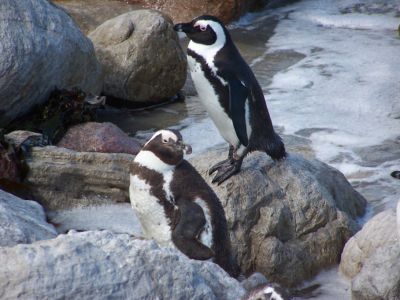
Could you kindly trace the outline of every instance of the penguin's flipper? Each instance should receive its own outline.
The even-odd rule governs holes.
[[[236,133],[240,141],[244,146],[248,146],[248,139],[246,127],[246,117],[245,104],[249,94],[249,90],[240,80],[233,76],[228,77],[229,93],[229,101],[231,117],[234,127]]]
[[[206,221],[202,208],[196,203],[190,201],[186,201],[179,206],[180,212],[180,218],[172,233],[172,240],[177,248],[191,259],[206,260],[214,256],[213,250],[201,243],[198,239],[198,237],[205,225]]]

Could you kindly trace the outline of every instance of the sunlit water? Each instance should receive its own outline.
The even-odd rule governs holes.
[[[234,40],[253,69],[265,93],[273,122],[285,136],[295,136],[307,139],[317,158],[343,172],[352,184],[369,202],[368,214],[359,221],[363,223],[373,215],[385,209],[395,207],[400,197],[400,181],[390,177],[390,172],[400,168],[400,41],[397,30],[400,23],[400,5],[398,1],[320,1],[311,0],[299,2],[279,9],[247,15],[230,27]],[[143,140],[156,130],[168,127],[180,129],[186,142],[192,144],[194,156],[213,148],[226,149],[227,145],[220,136],[195,96],[188,96],[186,103],[177,103],[142,112],[115,111],[104,118],[116,123],[127,132]],[[313,299],[350,299],[349,284],[334,268],[322,273],[307,284],[321,283],[322,287],[313,294]]]

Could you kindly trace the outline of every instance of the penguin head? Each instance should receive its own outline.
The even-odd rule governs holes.
[[[195,43],[203,45],[212,46],[218,46],[222,47],[225,43],[228,38],[229,38],[229,34],[222,22],[216,17],[207,15],[197,17],[188,23],[179,23],[174,26],[174,30],[178,32],[185,32],[189,39]]]
[[[146,151],[152,152],[160,160],[165,164],[172,166],[178,165],[183,159],[184,153],[190,154],[192,150],[190,145],[187,145],[183,143],[181,134],[176,130],[160,130],[156,132],[144,146],[141,152]]]

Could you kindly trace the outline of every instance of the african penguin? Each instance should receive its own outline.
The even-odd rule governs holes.
[[[184,152],[191,153],[191,148],[183,143],[181,134],[174,130],[161,130],[156,132],[137,155],[130,169],[130,186],[129,190],[131,204],[139,219],[146,237],[154,239],[161,245],[175,247],[192,259],[206,260],[211,258],[232,276],[237,277],[240,273],[231,253],[231,247],[227,227],[227,223],[223,207],[215,194],[192,165],[183,158]]]
[[[243,299],[244,300],[288,300],[292,298],[289,294],[288,291],[276,284],[271,283],[267,283],[256,288],[249,292]]]
[[[400,171],[393,171],[391,174],[392,177],[398,179],[400,179]]]
[[[222,136],[230,144],[228,159],[218,163],[209,170],[210,175],[216,171],[218,171],[212,182],[219,184],[240,171],[242,162],[247,153],[255,150],[264,151],[276,161],[286,157],[285,147],[279,135],[274,131],[265,100],[263,92],[252,71],[242,57],[232,41],[229,33],[220,20],[212,16],[200,16],[187,23],[175,24],[174,29],[179,32],[184,32],[190,40],[187,51],[188,64],[192,78],[200,99]]]

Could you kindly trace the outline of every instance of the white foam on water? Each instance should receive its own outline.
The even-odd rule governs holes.
[[[274,124],[284,126],[286,134],[294,134],[299,130],[306,128],[324,128],[328,129],[313,133],[310,137],[318,158],[330,164],[339,154],[356,157],[352,152],[353,147],[365,147],[378,144],[387,139],[392,139],[400,135],[400,119],[396,118],[400,115],[400,57],[399,53],[400,41],[395,30],[400,22],[400,18],[394,17],[393,13],[383,14],[340,13],[340,9],[345,5],[356,4],[358,1],[303,1],[280,10],[282,14],[288,14],[287,18],[280,21],[276,29],[276,34],[268,41],[269,52],[288,49],[303,53],[306,57],[288,69],[274,76],[268,95],[270,110]],[[342,163],[341,171],[348,171],[349,167]]]
[[[397,30],[398,25],[398,18],[380,15],[371,15],[366,17],[366,14],[354,13],[347,15],[340,15],[324,16],[316,15],[311,13],[307,17],[308,19],[317,24],[326,27],[331,27],[364,30],[368,29],[373,30],[388,30],[392,31]]]

